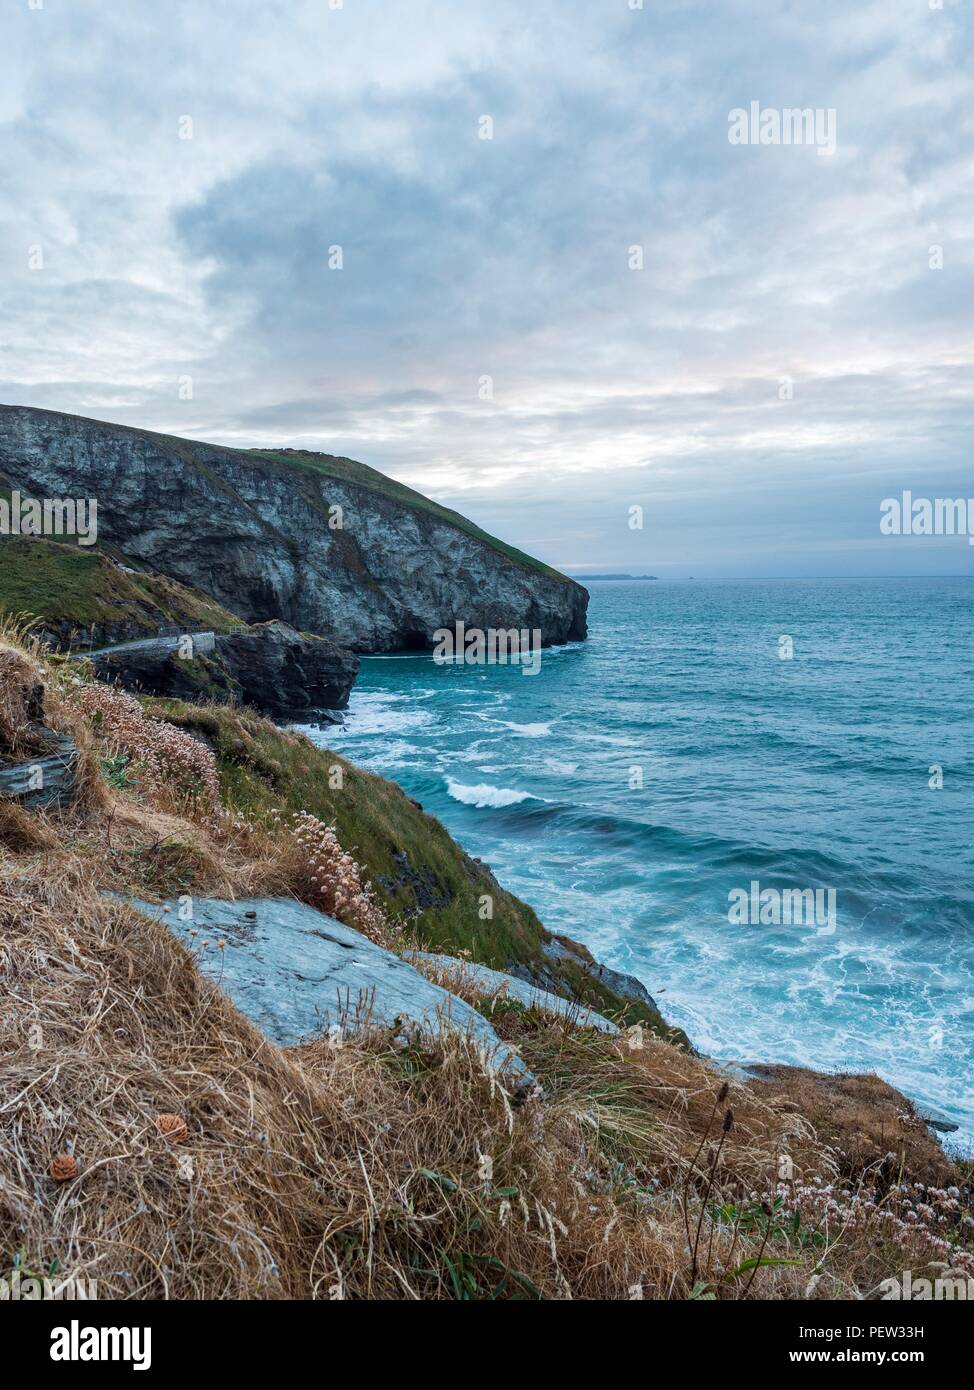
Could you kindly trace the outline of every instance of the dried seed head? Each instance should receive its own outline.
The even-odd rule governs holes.
[[[733,1111],[729,1108],[725,1113],[723,1121],[723,1133],[726,1134],[730,1132],[733,1126],[734,1120]]]
[[[727,1099],[729,1092],[729,1084],[725,1081],[720,1088],[717,1095],[717,1104],[722,1105]]]
[[[52,1160],[49,1170],[51,1177],[58,1182],[70,1181],[78,1175],[79,1169],[78,1163],[72,1155],[65,1153],[60,1153]]]
[[[185,1121],[179,1115],[168,1113],[158,1115],[157,1123],[160,1134],[170,1142],[179,1143],[186,1139],[188,1135],[188,1128]]]

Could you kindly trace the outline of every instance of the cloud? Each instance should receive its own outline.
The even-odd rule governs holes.
[[[145,0],[114,8],[80,0],[12,14],[0,110],[7,161],[0,198],[0,287],[3,297],[0,397],[233,443],[302,445],[355,456],[433,494],[551,561],[692,573],[884,572],[926,565],[970,571],[972,554],[909,542],[875,547],[878,500],[901,485],[940,496],[965,486],[974,375],[970,19],[960,8],[934,12],[912,0],[808,6],[733,0],[716,9],[674,0],[631,11],[621,0],[474,0],[460,7],[446,0],[244,3],[225,9],[177,0],[162,13]],[[728,112],[750,104],[836,109],[838,147],[830,158],[803,147],[729,145]],[[629,531],[627,507],[645,505],[647,528]]]

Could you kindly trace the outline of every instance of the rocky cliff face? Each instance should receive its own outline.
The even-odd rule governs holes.
[[[546,645],[585,637],[588,593],[572,580],[489,537],[466,520],[359,463],[323,454],[233,450],[57,413],[21,407],[0,407],[0,482],[29,496],[97,499],[99,541],[111,543],[130,558],[203,591],[251,623],[279,619],[359,652],[430,648],[435,630],[462,622],[469,628],[538,628]]]
[[[241,701],[273,716],[290,716],[314,710],[345,708],[359,667],[356,656],[325,638],[298,633],[287,624],[275,621],[228,634],[195,635],[190,656],[183,655],[180,637],[160,637],[106,648],[88,655],[99,678],[135,693],[191,700]]]

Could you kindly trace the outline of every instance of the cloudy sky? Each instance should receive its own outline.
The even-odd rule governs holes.
[[[971,445],[974,349],[974,0],[708,0],[418,0],[124,0],[8,0],[0,48],[0,402],[39,405],[226,443],[304,446],[357,457],[423,490],[553,563],[578,571],[623,568],[665,576],[974,573],[974,548],[962,539],[880,537],[879,502],[892,493],[974,497]],[[836,146],[729,143],[729,113],[749,106],[834,110]],[[629,529],[632,506],[643,507],[643,530]]]

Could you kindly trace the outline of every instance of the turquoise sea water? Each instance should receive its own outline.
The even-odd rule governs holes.
[[[425,655],[365,659],[344,729],[310,734],[399,783],[538,913],[546,926],[584,941],[604,962],[642,977],[668,1018],[684,1028],[699,1049],[718,1057],[800,1063],[822,1069],[871,1070],[954,1117],[968,1142],[974,1129],[974,582],[956,579],[592,583],[589,641],[545,652],[538,676],[524,676],[518,667],[439,665]],[[756,881],[766,889],[835,889],[835,924],[730,923],[729,894]],[[934,765],[943,767],[943,789],[929,787]],[[781,637],[792,638],[793,659],[779,657]]]

